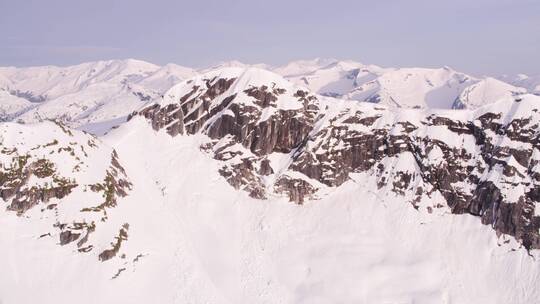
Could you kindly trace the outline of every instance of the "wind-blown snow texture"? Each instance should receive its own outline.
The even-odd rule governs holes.
[[[297,62],[274,70],[286,76],[235,62],[196,72],[157,97],[143,102],[118,116],[128,121],[113,129],[107,121],[93,120],[91,127],[107,134],[99,138],[52,121],[33,124],[1,123],[0,220],[0,270],[0,303],[16,303],[130,303],[535,303],[539,297],[540,269],[538,263],[540,244],[540,98],[492,78],[474,79],[446,68],[438,70],[414,69],[387,70],[348,62],[318,60]],[[357,94],[366,87],[380,97],[378,104],[334,97]],[[15,103],[32,103],[36,110],[56,100],[33,102],[21,87],[18,93],[6,89]],[[170,85],[150,76],[132,83],[147,81],[160,90]],[[349,82],[351,68],[366,81]],[[103,81],[104,86],[126,77],[109,75]],[[313,80],[329,76],[332,86]],[[63,121],[74,126],[85,125],[76,119]],[[436,104],[445,109],[425,109]],[[150,67],[159,75],[162,68]],[[59,82],[54,87],[70,87]]]

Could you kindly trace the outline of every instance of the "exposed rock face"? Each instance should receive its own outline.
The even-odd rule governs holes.
[[[441,193],[452,213],[460,214],[466,213],[481,217],[484,224],[490,225],[499,232],[515,236],[527,248],[539,248],[539,217],[535,208],[538,204],[538,181],[536,174],[538,139],[538,124],[533,123],[531,118],[515,118],[487,112],[472,120],[456,120],[435,115],[424,117],[413,123],[408,122],[407,128],[397,118],[385,119],[388,123],[376,123],[361,131],[346,126],[347,119],[316,134],[290,168],[298,171],[329,186],[338,186],[350,177],[350,173],[375,172],[378,179],[378,188],[390,186],[390,190],[400,195],[415,194],[415,198],[409,201],[417,208],[422,198],[436,192]],[[388,168],[388,160],[398,158],[401,163],[405,157],[407,164],[399,163]],[[429,210],[443,206],[438,204],[425,206]]]
[[[285,195],[292,201],[299,203],[316,198],[327,190],[359,177],[375,184],[381,194],[402,196],[416,208],[430,213],[445,209],[457,214],[469,214],[480,217],[483,223],[492,226],[497,232],[512,235],[528,249],[540,248],[540,170],[538,97],[529,96],[519,101],[512,98],[474,112],[463,111],[426,113],[418,110],[404,110],[400,112],[369,104],[333,99],[310,94],[307,90],[294,86],[273,74],[257,69],[240,70],[231,69],[202,76],[179,85],[169,91],[162,104],[153,105],[139,112],[157,129],[165,128],[172,136],[183,132],[171,132],[171,126],[188,134],[202,133],[208,136],[208,143],[200,147],[215,159],[224,162],[220,173],[233,187],[247,191],[251,197],[265,198],[271,195]]]
[[[125,223],[119,231],[118,236],[115,237],[115,242],[111,243],[112,248],[105,250],[99,254],[99,260],[102,261],[106,261],[116,256],[120,249],[122,244],[122,242],[127,241],[128,237],[128,233],[127,232],[129,228],[129,224]]]
[[[319,115],[319,99],[304,89],[295,87],[283,80],[276,82],[271,81],[273,73],[255,69],[244,71],[240,69],[229,69],[222,75],[206,75],[186,82],[171,90],[167,95],[165,104],[152,105],[132,115],[139,114],[149,119],[155,129],[165,128],[172,136],[183,132],[169,132],[172,125],[188,134],[205,133],[212,141],[203,148],[214,155],[215,159],[227,161],[220,172],[234,188],[247,190],[252,197],[263,198],[267,196],[267,186],[260,175],[275,175],[274,170],[266,156],[273,153],[287,154],[299,149],[307,140]],[[294,183],[293,179],[281,179],[279,192],[287,192],[286,183]],[[295,201],[302,202],[305,194],[296,195]],[[306,192],[314,191],[314,187],[306,187]],[[161,113],[171,113],[165,116]]]
[[[55,172],[55,165],[46,159],[39,159],[29,163],[30,155],[12,157],[10,166],[2,166],[2,170],[0,173],[0,197],[5,201],[11,202],[7,209],[16,212],[20,215],[36,205],[40,202],[48,202],[52,197],[60,199],[68,195],[77,184],[76,182],[65,177],[60,176]],[[42,179],[48,178],[52,179],[52,183],[43,185],[27,186],[29,179],[33,176]]]
[[[172,105],[172,104],[162,108],[156,104],[146,108],[139,113],[152,121],[152,127],[156,130],[166,127],[167,131],[171,136],[175,136],[184,133],[183,116],[181,109],[180,111],[178,105]],[[132,115],[127,118],[131,119]]]

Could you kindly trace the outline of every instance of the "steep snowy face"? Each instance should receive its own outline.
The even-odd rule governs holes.
[[[115,209],[130,192],[131,184],[122,166],[115,150],[105,145],[93,136],[69,129],[59,124],[46,122],[36,125],[23,125],[11,123],[0,123],[0,201],[7,213],[12,213],[35,228],[32,232],[37,239],[67,247],[77,253],[94,256],[96,261],[104,261],[114,258],[127,238],[129,223],[117,223],[123,219],[117,216],[109,217],[109,212]]]
[[[256,198],[267,198],[273,196],[285,196],[298,203],[323,197],[347,181],[362,180],[382,195],[400,195],[415,208],[430,213],[451,212],[457,214],[467,213],[476,216],[499,232],[513,236],[527,248],[540,248],[540,218],[536,210],[540,201],[539,156],[539,119],[540,98],[530,95],[511,97],[473,112],[400,110],[364,103],[317,96],[267,71],[252,69],[224,69],[186,81],[170,90],[162,102],[143,109],[139,114],[150,120],[155,130],[165,129],[171,136],[200,133],[208,136],[208,142],[201,145],[201,149],[223,163],[220,173],[235,189],[243,189]]]
[[[149,88],[162,94],[166,92],[169,89],[183,80],[189,78],[191,78],[197,75],[197,71],[193,69],[174,64],[168,64],[152,72],[151,74],[137,82],[141,87]]]
[[[21,68],[4,68],[0,69],[0,74],[10,80],[9,90],[16,92],[20,95],[32,96],[35,102],[53,99],[66,94],[77,92],[86,87],[100,82],[119,83],[123,82],[130,78],[136,78],[146,76],[159,69],[158,66],[142,61],[128,59],[126,60],[115,60],[91,62],[73,66],[63,67],[50,66]]]
[[[274,72],[287,78],[305,75],[326,67],[330,65],[338,63],[338,60],[330,58],[316,58],[311,60],[301,60],[293,61],[283,66],[273,69],[273,73]]]
[[[217,71],[222,69],[231,68],[258,68],[262,69],[271,70],[272,68],[270,65],[262,63],[256,64],[247,64],[236,60],[232,60],[230,61],[223,61],[213,65],[209,67],[200,68],[196,70],[198,74],[212,73],[210,72]]]
[[[373,80],[382,74],[384,69],[374,66],[368,66],[352,61],[335,61],[323,66],[319,66],[314,64],[302,69],[298,67],[294,74],[288,74],[290,67],[274,70],[282,75],[286,78],[296,84],[308,87],[312,91],[325,96],[339,97],[347,94],[352,90],[365,83]]]
[[[528,92],[536,95],[540,95],[540,75],[532,76],[527,75],[523,74],[520,74],[516,76],[504,75],[498,78],[503,81],[511,84],[515,86],[525,88]]]
[[[458,96],[466,87],[478,81],[470,76],[454,71],[448,68],[434,69],[407,68],[388,71],[381,76],[369,82],[360,85],[348,93],[347,97],[354,100],[367,101],[400,108],[421,108],[450,109]]]
[[[21,113],[28,110],[34,106],[34,104],[23,98],[18,97],[14,95],[3,89],[0,89],[0,100],[1,104],[0,109],[0,121],[11,121]]]
[[[97,122],[106,122],[124,117],[132,111],[155,99],[160,97],[162,93],[181,80],[192,76],[196,73],[191,69],[173,65],[161,67],[146,62],[129,59],[93,62],[69,67],[56,67],[52,66],[24,68],[0,68],[0,87],[11,95],[27,100],[31,105],[23,108],[14,115],[4,115],[2,120],[12,120],[16,119],[27,123],[40,121],[46,119],[57,119],[70,126],[78,127]],[[1,108],[5,110],[5,105],[9,100],[0,96]]]
[[[273,70],[292,82],[307,87],[312,91],[325,96],[338,97],[381,104],[393,107],[402,108],[460,109],[467,108],[473,109],[512,95],[525,92],[524,90],[491,78],[478,79],[455,71],[447,67],[439,69],[408,68],[400,69],[382,68],[372,65],[365,65],[351,61],[330,61],[323,65],[318,61],[308,61],[304,62],[294,62],[285,67]]]
[[[475,109],[488,104],[499,100],[513,98],[526,93],[528,91],[524,88],[516,87],[493,78],[488,77],[464,89],[455,101],[452,107],[454,109],[461,109],[466,108]]]

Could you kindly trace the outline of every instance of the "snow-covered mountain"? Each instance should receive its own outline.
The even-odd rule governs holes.
[[[212,71],[219,70],[225,68],[243,68],[254,67],[271,70],[272,68],[270,65],[262,63],[258,64],[248,64],[241,62],[237,60],[233,60],[231,61],[223,61],[209,67],[205,67],[197,69],[196,71],[201,74],[207,73]]]
[[[355,100],[368,101],[403,108],[423,108],[450,109],[453,103],[463,90],[477,80],[467,75],[455,71],[449,68],[432,69],[414,68],[403,68],[389,71],[374,80],[360,85],[347,94],[347,97]]]
[[[384,69],[376,66],[366,66],[360,63],[349,61],[339,61],[331,59],[317,59],[313,61],[303,61],[293,62],[283,67],[274,69],[275,72],[285,77],[296,84],[303,85],[309,88],[313,91],[323,95],[337,97],[346,95],[351,91],[360,85],[373,80],[384,73]]]
[[[125,60],[100,61],[65,67],[57,67],[53,66],[22,68],[0,68],[0,87],[4,92],[0,100],[4,114],[2,120],[16,120],[28,123],[35,122],[45,119],[56,119],[74,127],[78,127],[94,123],[108,123],[117,124],[118,119],[122,120],[126,116],[146,103],[160,97],[165,91],[178,82],[195,74],[194,70],[174,65],[168,65],[161,67],[142,61],[129,59]],[[9,111],[3,104],[16,104],[16,111]],[[19,98],[18,102],[14,100],[14,96]],[[23,103],[20,99],[27,101]]]
[[[410,196],[409,201],[417,209],[424,208],[430,212],[442,207],[439,203],[433,204],[433,193],[440,193],[453,213],[467,213],[484,216],[487,208],[494,207],[481,205],[482,197],[497,192],[497,199],[516,207],[518,200],[536,200],[536,194],[530,193],[531,197],[516,195],[516,187],[523,186],[517,193],[527,193],[534,188],[536,164],[534,148],[538,140],[538,98],[533,95],[511,96],[473,112],[426,112],[407,110],[396,112],[390,108],[353,101],[341,100],[314,95],[304,88],[296,86],[275,74],[256,68],[228,68],[208,73],[183,82],[172,88],[162,101],[141,110],[139,114],[149,119],[154,130],[164,129],[172,136],[202,133],[211,139],[201,147],[214,158],[224,162],[220,172],[233,187],[249,192],[250,196],[257,198],[283,195],[298,203],[324,195],[330,188],[337,187],[352,178],[351,174],[368,174],[375,188]],[[539,227],[535,223],[530,236],[518,236],[526,248],[540,247]],[[490,212],[490,216],[482,219],[495,228],[502,223],[499,219],[508,216]],[[517,227],[500,228],[502,233],[517,232]],[[533,213],[527,222],[535,221]]]
[[[477,78],[446,68],[434,69],[412,68],[386,68],[349,61],[317,58],[313,60],[300,60],[278,67],[262,64],[245,64],[238,61],[223,62],[207,68],[194,69],[171,64],[162,67],[146,62],[132,59],[93,62],[67,67],[50,66],[22,68],[0,68],[0,121],[36,122],[48,119],[60,120],[67,125],[100,135],[125,121],[128,114],[157,100],[172,86],[194,76],[229,67],[245,68],[250,67],[262,68],[279,74],[295,84],[303,86],[320,95],[377,103],[393,107],[407,108],[474,109],[486,103],[523,93],[524,89],[512,85],[523,86],[534,94],[537,86],[533,78],[510,79],[511,85],[488,77]]]
[[[531,76],[523,74],[519,74],[514,76],[506,75],[501,76],[499,79],[510,84],[521,87],[526,88],[529,92],[533,94],[540,95],[540,75]]]
[[[274,72],[285,77],[294,77],[300,75],[305,75],[316,71],[324,68],[330,65],[335,64],[338,60],[331,58],[317,58],[310,60],[299,60],[290,62],[283,66],[274,68]]]
[[[488,77],[479,79],[456,71],[448,67],[436,69],[416,68],[383,68],[351,61],[340,61],[332,59],[317,59],[312,61],[303,61],[293,62],[281,68],[273,69],[278,73],[297,84],[306,86],[316,93],[324,95],[377,103],[400,108],[431,108],[435,109],[468,108],[474,109],[489,102],[493,102],[515,94],[524,93],[524,89],[507,84]]]
[[[456,99],[452,107],[456,109],[466,108],[470,108],[474,109],[498,100],[507,99],[514,97],[519,98],[519,96],[527,92],[526,88],[516,87],[493,78],[487,77],[465,88]]]
[[[0,89],[0,121],[9,121],[14,119],[22,113],[36,105],[26,99],[16,96],[12,94],[8,91],[4,89]]]
[[[33,124],[0,123],[0,203],[4,205],[0,210],[0,270],[0,301],[7,303],[35,303],[37,294],[41,303],[317,303],[338,302],[387,303],[534,303],[540,296],[539,284],[540,232],[540,97],[533,95],[508,96],[471,110],[404,109],[319,95],[272,72],[254,67],[230,67],[211,70],[180,82],[155,101],[130,114],[127,122],[99,138],[50,121]]]

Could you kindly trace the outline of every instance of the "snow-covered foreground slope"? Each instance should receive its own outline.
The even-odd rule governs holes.
[[[220,164],[199,151],[198,146],[206,140],[203,136],[175,137],[151,130],[141,118],[136,118],[104,139],[114,146],[133,186],[129,194],[108,212],[110,220],[97,227],[115,226],[129,223],[128,235],[115,258],[101,263],[92,253],[79,253],[73,244],[58,246],[55,231],[51,237],[39,237],[50,230],[47,217],[38,210],[20,218],[5,210],[0,211],[0,219],[4,233],[0,234],[1,252],[0,299],[5,303],[34,303],[38,297],[41,303],[148,303],[326,303],[331,302],[392,303],[533,303],[540,295],[536,286],[540,278],[536,261],[523,250],[512,251],[486,226],[479,225],[473,217],[434,215],[416,211],[399,199],[382,199],[360,183],[350,182],[323,199],[299,205],[275,198],[263,201],[250,198],[243,192],[234,190],[217,174]]]

